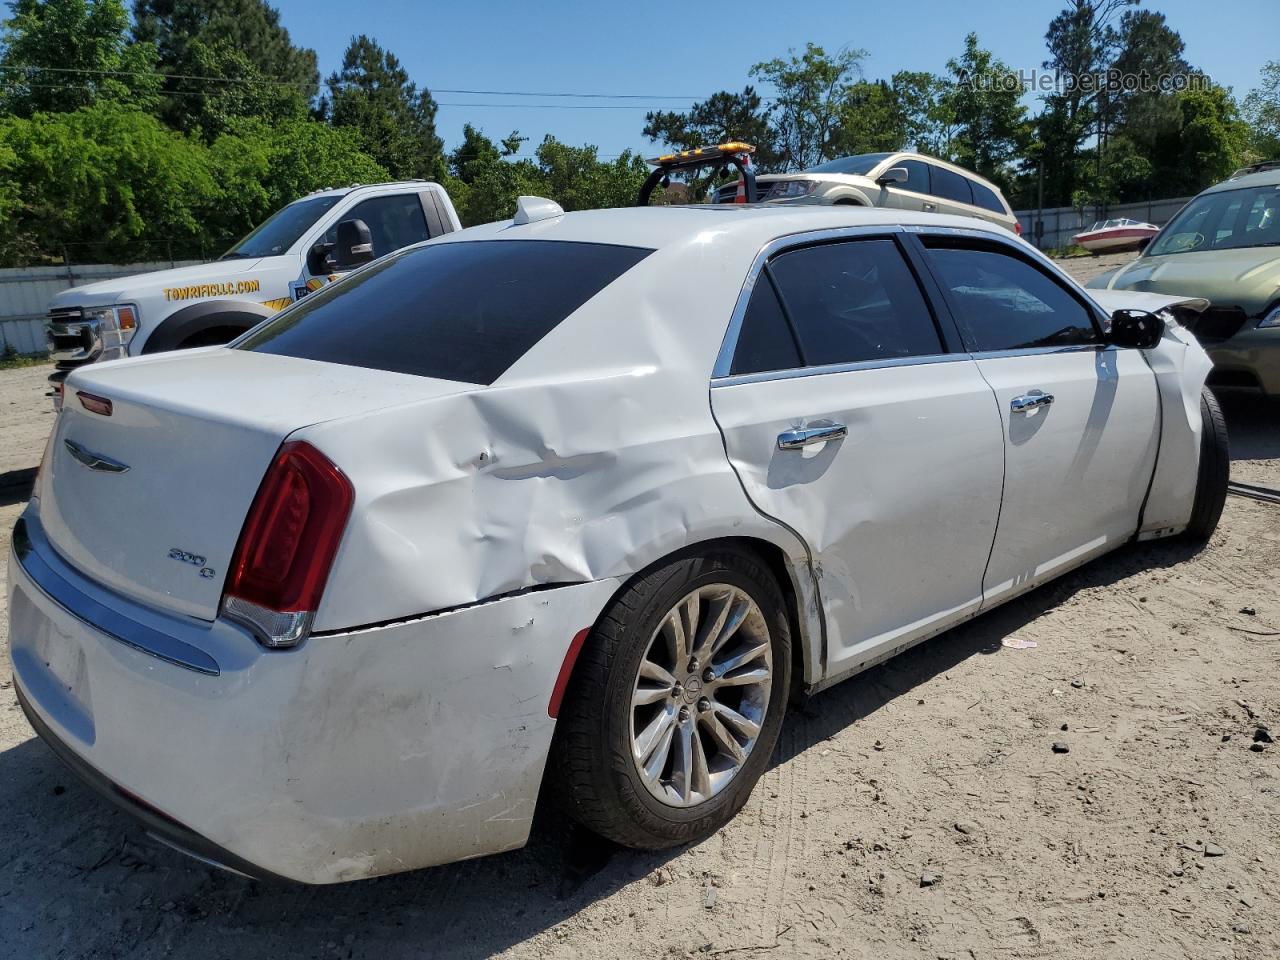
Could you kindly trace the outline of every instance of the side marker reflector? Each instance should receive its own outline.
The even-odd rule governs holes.
[[[574,636],[567,651],[554,686],[548,706],[548,714],[552,719],[557,718],[567,686],[575,664],[591,628],[584,628]]]

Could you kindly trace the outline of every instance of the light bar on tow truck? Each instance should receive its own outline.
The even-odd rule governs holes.
[[[757,149],[747,142],[731,141],[722,144],[686,150],[660,156],[646,161],[656,168],[649,176],[640,190],[637,201],[637,206],[647,206],[653,189],[660,183],[665,186],[669,183],[671,174],[676,171],[711,166],[717,170],[727,167],[735,167],[741,176],[743,188],[739,202],[754,202],[758,199],[754,173],[750,165],[750,156]]]

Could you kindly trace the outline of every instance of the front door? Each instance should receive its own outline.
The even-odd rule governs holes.
[[[322,241],[331,245],[336,241],[338,221],[354,219],[363,220],[369,228],[375,258],[412,244],[430,239],[419,193],[407,192],[377,196],[364,200],[340,215],[324,234]],[[327,269],[314,274],[306,266],[298,283],[294,285],[294,299],[318,289],[347,272],[330,260]]]
[[[809,547],[827,625],[825,676],[835,676],[932,632],[979,607],[983,575],[996,527],[1003,469],[1003,435],[990,388],[968,355],[948,353],[937,322],[895,236],[787,248],[773,256],[757,278],[744,314],[730,368],[714,380],[710,400],[732,464],[756,508],[794,530]]]
[[[1094,308],[1032,257],[1004,245],[953,237],[923,237],[928,262],[944,291],[965,343],[994,392],[1006,437],[1006,472],[1000,522],[983,586],[987,603],[1026,589],[1127,540],[1135,532],[1152,475],[1159,441],[1159,402],[1155,378],[1140,351],[1104,345]]]

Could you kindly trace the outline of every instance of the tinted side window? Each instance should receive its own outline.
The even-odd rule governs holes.
[[[375,256],[379,257],[408,245],[429,239],[428,231],[420,200],[416,193],[376,197],[363,201],[341,216],[341,220],[361,219],[370,227]],[[331,243],[336,240],[336,224],[326,232],[325,240]]]
[[[803,365],[796,343],[767,274],[763,271],[758,278],[746,311],[736,345],[731,370],[734,375],[796,368]]]
[[[973,195],[973,203],[985,209],[1003,215],[1007,214],[1005,208],[997,194],[985,185],[976,181],[970,181],[970,185]]]
[[[933,166],[931,173],[933,195],[950,200],[970,204],[974,203],[969,179],[942,167]]]
[[[651,249],[564,241],[511,240],[446,242],[403,252],[359,270],[346,279],[315,292],[263,325],[239,345],[239,349],[478,384],[490,384],[563,320],[650,253]]]
[[[949,291],[967,349],[985,351],[1097,343],[1098,339],[1089,311],[1059,283],[1022,259],[988,249],[939,246],[925,242],[931,247],[929,255],[942,285]]]
[[[898,188],[928,195],[931,191],[929,171],[931,166],[918,160],[905,159],[894,164],[895,167],[901,167],[907,170],[909,175],[907,182],[898,184]]]
[[[892,239],[874,239],[831,244],[784,253],[770,263],[784,305],[796,329],[805,363],[812,366],[935,354],[944,352],[932,316],[912,273]]]

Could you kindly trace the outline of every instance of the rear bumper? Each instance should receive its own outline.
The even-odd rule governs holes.
[[[1254,327],[1220,343],[1207,345],[1206,350],[1214,363],[1215,370],[1210,381],[1228,385],[1242,384],[1256,386],[1270,396],[1280,396],[1280,328],[1258,329]],[[1245,378],[1238,381],[1231,374],[1244,374]]]
[[[317,883],[354,880],[521,847],[526,842],[554,725],[546,707],[573,634],[591,623],[617,585],[610,580],[550,589],[378,628],[311,638],[295,651],[266,651],[233,624],[191,625],[205,632],[198,645],[217,665],[205,672],[128,642],[125,617],[148,629],[158,628],[155,613],[85,582],[43,542],[35,517],[28,517],[36,552],[10,553],[10,648],[17,692],[38,734],[90,784],[143,821],[148,831],[186,852],[245,874]],[[36,580],[34,557],[103,609],[99,628],[68,594],[57,599]]]

